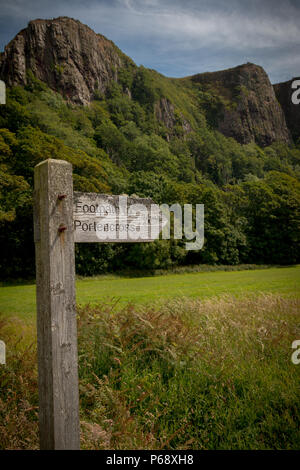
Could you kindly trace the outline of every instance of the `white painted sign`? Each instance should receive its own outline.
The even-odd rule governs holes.
[[[167,219],[162,215],[158,205],[148,198],[129,197],[126,195],[116,196],[103,194],[74,192],[73,199],[74,237],[75,242],[149,242],[158,238],[163,226],[167,223]]]

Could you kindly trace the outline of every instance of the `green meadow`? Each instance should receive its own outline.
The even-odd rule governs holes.
[[[225,272],[221,271],[173,274],[131,278],[109,276],[77,279],[79,388],[80,398],[81,449],[156,449],[300,449],[300,397],[299,380],[300,366],[292,362],[292,343],[300,338],[300,266]],[[35,317],[35,284],[11,285],[0,286],[0,337],[7,345],[6,365],[0,367],[0,449],[39,449],[37,363]]]
[[[265,292],[300,295],[300,265],[292,267],[286,267],[226,272],[221,271],[177,274],[171,274],[159,276],[130,278],[111,275],[82,279],[76,281],[76,289],[77,303],[80,305],[89,303],[93,304],[107,302],[111,303],[112,299],[121,307],[128,303],[139,304],[152,304],[174,298],[180,298],[184,297],[201,299],[229,294],[236,296],[241,296],[245,294]],[[0,312],[8,316],[18,316],[25,320],[34,318],[36,309],[35,304],[35,284],[13,285],[2,285],[0,289]]]

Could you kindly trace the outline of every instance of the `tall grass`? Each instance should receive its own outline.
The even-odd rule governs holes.
[[[300,367],[291,363],[291,343],[300,337],[300,300],[269,294],[239,298],[227,296],[218,299],[197,300],[185,299],[171,301],[158,308],[127,306],[123,310],[114,312],[114,305],[85,306],[79,308],[79,358],[81,417],[81,446],[87,449],[300,449]],[[37,402],[35,357],[34,350],[26,346],[26,354],[13,352],[6,368],[0,367],[0,388],[1,392],[0,411],[0,448],[37,448]]]
[[[159,310],[139,309],[130,306],[115,315],[98,307],[86,307],[80,311],[80,364],[83,419],[100,427],[106,438],[95,440],[94,448],[138,448],[161,449],[167,448],[220,449],[231,449],[300,448],[300,407],[299,370],[291,361],[291,343],[296,338],[300,338],[299,300],[282,298],[276,295],[265,295],[257,298],[251,297],[238,300],[230,297],[214,300],[199,301],[191,300],[172,301]]]
[[[31,328],[24,324],[18,319],[8,322],[7,320],[0,317],[0,338],[6,342],[6,365],[0,365],[0,449],[38,449],[38,397],[37,388],[36,343],[35,335]]]

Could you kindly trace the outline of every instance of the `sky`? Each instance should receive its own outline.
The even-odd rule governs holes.
[[[264,67],[268,74],[272,83],[289,80],[300,75],[300,0],[128,0],[0,0],[0,50],[3,51],[5,46],[30,20],[38,18],[54,18],[60,16],[68,16],[79,20],[113,41],[119,48],[139,65],[154,69],[165,75],[172,77],[181,77],[203,72],[220,70],[248,62],[252,62]]]

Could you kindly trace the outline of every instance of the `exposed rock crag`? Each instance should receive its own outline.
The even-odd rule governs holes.
[[[234,68],[216,72],[199,74],[191,77],[191,80],[202,84],[204,90],[208,90],[212,89],[224,98],[223,105],[220,109],[216,118],[218,130],[226,136],[235,138],[238,141],[245,144],[253,141],[262,146],[270,145],[273,141],[278,140],[289,143],[291,140],[290,133],[287,127],[284,114],[276,98],[274,90],[266,73],[263,68],[254,64],[248,63]]]
[[[27,81],[27,72],[29,68],[39,80],[47,83],[49,87],[62,93],[66,98],[75,103],[82,104],[88,104],[91,100],[96,89],[103,92],[112,80],[117,80],[118,69],[122,66],[122,58],[117,48],[113,43],[76,20],[65,17],[61,17],[51,20],[35,20],[30,22],[27,28],[21,31],[6,47],[4,52],[1,56],[0,75],[6,82],[8,86],[17,85],[25,85]]]
[[[27,84],[29,71],[55,91],[59,92],[71,103],[87,105],[92,101],[97,91],[104,93],[111,81],[118,81],[119,72],[131,62],[131,72],[135,73],[135,65],[113,43],[76,20],[64,16],[50,20],[34,20],[11,41],[0,56],[0,78],[4,80],[8,86]],[[259,66],[249,63],[231,69],[210,73],[204,73],[183,79],[182,86],[188,82],[198,86],[209,98],[207,103],[202,104],[206,109],[207,120],[211,120],[212,125],[226,136],[235,138],[239,142],[245,144],[253,141],[262,146],[266,146],[277,140],[290,143],[291,137],[290,128],[294,137],[299,137],[300,121],[300,107],[291,106],[290,95],[290,82],[277,85],[273,88],[265,71]],[[182,114],[167,97],[161,96],[154,107],[156,118],[165,124],[171,136],[179,123],[182,127],[184,135],[192,131],[192,127]],[[126,87],[123,91],[129,98],[133,97],[131,88]]]
[[[176,124],[180,123],[184,135],[188,134],[192,131],[192,127],[185,117],[180,112],[180,115],[176,117],[175,110],[174,106],[168,99],[163,97],[156,103],[155,108],[155,113],[156,117],[159,121],[163,123],[170,132],[170,136],[171,135]],[[168,134],[168,138],[170,137]]]

